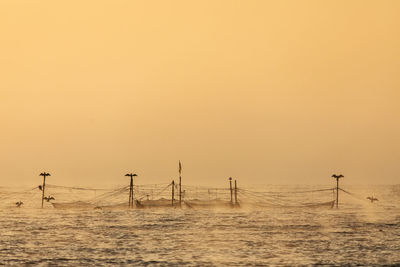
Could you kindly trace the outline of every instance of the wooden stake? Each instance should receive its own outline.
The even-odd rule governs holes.
[[[338,208],[338,202],[339,196],[338,191],[339,193],[338,189],[339,191],[339,179],[335,179],[337,180],[337,185],[336,194],[337,192],[336,201],[336,208]]]
[[[172,196],[171,200],[172,204],[172,208],[174,205],[174,190],[175,184],[173,179],[172,184]]]
[[[131,190],[132,194],[131,192],[131,208],[135,207],[134,206],[134,190],[133,192],[134,189],[133,184],[133,180],[132,178],[132,183]]]
[[[42,199],[41,208],[43,208],[44,200],[45,187],[45,183],[46,177],[44,174],[43,180],[42,193]]]
[[[43,176],[43,180],[42,193],[42,199],[41,208],[43,208],[44,200],[45,190],[45,186],[46,176],[51,176],[50,173],[42,172],[44,173],[42,173],[38,176]]]
[[[179,178],[179,205],[181,206],[182,197],[181,184],[181,175]]]
[[[230,187],[230,200],[232,206],[233,204],[233,196],[232,181],[232,177],[229,177]]]
[[[235,190],[235,205],[239,204],[238,203],[237,198],[237,182],[235,179],[235,186],[234,184],[235,188],[234,187]]]
[[[133,177],[139,176],[136,174],[130,173],[125,175],[126,176],[130,177],[130,186],[129,201],[128,206],[129,208],[133,208],[134,204],[133,197]]]
[[[345,177],[341,174],[339,175],[333,174],[332,177],[336,179],[337,183],[336,192],[336,208],[338,208],[338,204],[339,196],[338,191],[339,193],[339,179]]]
[[[133,189],[133,178],[131,177],[130,181],[130,185],[129,200],[129,209],[132,205],[132,201]]]
[[[181,162],[180,161],[179,159],[179,170],[178,168],[179,172],[179,204],[181,207],[182,197],[181,182],[182,166]]]

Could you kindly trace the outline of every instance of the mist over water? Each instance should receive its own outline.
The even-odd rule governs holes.
[[[400,164],[400,74],[400,1],[359,0],[355,1],[250,1],[242,0],[194,1],[118,1],[102,0],[68,1],[41,0],[33,1],[0,0],[0,265],[13,266],[124,266],[212,266],[383,265],[400,264],[400,186],[390,185],[399,182]],[[340,193],[339,209],[331,208],[336,192]],[[264,183],[287,184],[291,186],[245,186]],[[178,193],[183,202],[182,208],[173,205]],[[333,190],[338,180],[345,191]],[[128,197],[131,204],[144,209],[128,209]],[[238,188],[233,197],[230,181]],[[358,183],[364,186],[347,186],[346,183]],[[379,182],[386,186],[365,186]]]
[[[69,266],[99,266],[132,264],[137,265],[174,266],[178,265],[203,266],[299,265],[317,264],[340,265],[373,265],[400,264],[400,187],[396,186],[377,186],[366,188],[346,188],[361,198],[358,199],[342,193],[339,210],[328,208],[268,208],[204,209],[174,208],[133,210],[55,209],[47,204],[44,209],[40,209],[40,196],[31,197],[32,204],[17,208],[8,200],[3,200],[0,216],[0,264],[9,265],[24,265],[22,264]],[[370,204],[363,199],[372,191],[379,201]],[[297,188],[287,186],[288,191]],[[2,197],[6,192],[2,189]]]

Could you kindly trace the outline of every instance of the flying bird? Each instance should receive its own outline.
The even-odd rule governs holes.
[[[50,200],[55,200],[55,198],[51,196],[46,197],[42,198],[48,202],[52,201]]]
[[[21,201],[19,201],[15,203],[17,207],[19,207],[23,205],[23,202]]]
[[[371,201],[372,204],[374,201],[380,201],[378,199],[372,196],[370,197],[365,198]]]
[[[344,176],[340,174],[340,175],[333,174],[332,177],[338,179],[344,177]]]

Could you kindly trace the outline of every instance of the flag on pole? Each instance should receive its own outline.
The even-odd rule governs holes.
[[[180,160],[179,161],[179,174],[181,174],[182,170],[182,166]]]

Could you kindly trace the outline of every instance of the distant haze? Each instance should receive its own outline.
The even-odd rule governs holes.
[[[178,175],[178,160],[182,160],[184,183],[204,185],[225,185],[230,175],[243,184],[333,184],[332,173],[343,173],[345,183],[400,183],[400,1],[233,1],[35,1],[1,0],[0,8],[0,185],[36,185],[41,181],[40,172],[51,172],[50,183],[65,185],[96,185],[129,183],[124,173],[136,171],[140,183],[167,183]]]

